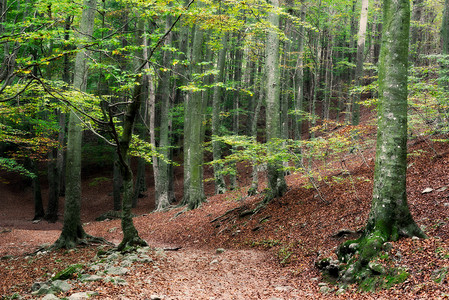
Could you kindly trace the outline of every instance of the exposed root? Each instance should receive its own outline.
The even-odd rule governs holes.
[[[148,246],[147,242],[138,236],[134,236],[133,238],[127,239],[123,239],[121,243],[114,250],[118,251],[122,253],[128,253],[136,251],[139,248]]]

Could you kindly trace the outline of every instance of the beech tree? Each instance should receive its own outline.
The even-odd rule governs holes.
[[[268,30],[266,45],[266,90],[266,134],[268,143],[274,143],[276,139],[281,138],[280,103],[280,77],[279,54],[279,35],[274,29],[279,28],[279,21],[280,17],[276,11],[269,11],[268,21],[273,27]],[[276,161],[270,161],[268,164],[268,184],[269,190],[266,196],[266,202],[272,199],[283,195],[287,188],[282,168],[282,162]],[[279,6],[279,0],[274,0],[270,2],[276,10]]]
[[[64,216],[63,228],[60,236],[54,245],[56,247],[71,248],[75,247],[78,243],[88,237],[83,228],[81,222],[80,214],[81,196],[81,162],[82,124],[80,118],[73,110],[69,115],[67,155],[66,186]],[[89,40],[92,36],[94,24],[97,0],[84,0],[83,5],[83,11],[80,24],[79,37],[84,40]],[[73,86],[77,89],[82,92],[86,91],[87,81],[87,73],[88,71],[86,49],[80,49],[75,58],[75,66]]]
[[[342,278],[347,281],[355,281],[363,279],[362,271],[370,273],[371,269],[368,264],[382,249],[385,242],[397,240],[401,237],[415,237],[425,238],[424,234],[414,221],[407,204],[406,181],[407,157],[407,79],[410,12],[410,5],[408,0],[383,0],[383,22],[382,41],[379,70],[379,88],[378,127],[372,205],[368,220],[362,236],[358,240],[344,242],[339,249],[339,258],[341,262],[348,262],[347,268],[342,271]]]

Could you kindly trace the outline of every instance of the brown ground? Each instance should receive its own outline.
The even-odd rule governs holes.
[[[409,143],[409,152],[420,153],[409,157],[408,180],[408,198],[413,217],[430,238],[425,240],[404,239],[393,243],[392,255],[396,265],[407,269],[411,276],[404,282],[390,289],[373,294],[355,293],[352,287],[340,296],[333,294],[324,295],[319,292],[320,273],[313,265],[318,256],[330,255],[342,239],[333,237],[338,230],[345,228],[355,230],[362,228],[369,212],[372,185],[373,161],[372,148],[363,153],[368,164],[364,164],[359,154],[345,158],[352,175],[343,175],[344,181],[340,184],[327,185],[322,182],[320,190],[328,204],[319,199],[315,190],[302,188],[303,179],[296,175],[287,176],[289,189],[284,197],[275,200],[256,216],[240,218],[232,213],[212,222],[227,211],[243,205],[250,208],[263,196],[245,197],[247,187],[222,195],[210,197],[201,208],[174,216],[183,209],[178,208],[165,212],[148,213],[152,210],[152,190],[148,191],[147,197],[141,199],[134,221],[141,236],[153,247],[183,247],[178,251],[153,252],[155,263],[154,267],[136,267],[125,277],[129,285],[123,286],[96,283],[88,287],[76,283],[73,291],[94,290],[100,293],[99,299],[149,299],[152,294],[162,295],[166,299],[422,299],[438,299],[449,298],[449,288],[447,278],[438,283],[431,279],[433,272],[449,265],[449,145],[416,138]],[[30,188],[23,186],[17,179],[11,178],[10,184],[0,186],[1,199],[0,218],[0,257],[12,254],[12,258],[0,260],[0,295],[10,295],[16,292],[30,298],[30,287],[33,282],[42,280],[72,263],[92,259],[97,249],[94,245],[70,251],[63,250],[36,256],[24,256],[45,243],[53,243],[59,236],[62,223],[49,224],[44,221],[36,224],[32,223],[33,207]],[[122,239],[119,220],[94,222],[94,218],[111,208],[111,182],[104,182],[90,187],[93,177],[87,179],[84,187],[82,216],[86,231],[90,234],[103,237],[117,245]],[[241,185],[247,183],[249,174],[243,169],[240,178]],[[216,254],[216,248],[226,248],[225,253]],[[177,192],[183,189],[178,175]],[[433,188],[433,192],[422,194],[424,188]],[[207,188],[209,196],[212,190],[210,183]]]

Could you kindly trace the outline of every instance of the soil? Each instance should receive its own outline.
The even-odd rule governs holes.
[[[214,197],[212,182],[206,185],[207,202],[198,209],[184,212],[182,206],[165,212],[151,212],[154,207],[154,188],[150,187],[136,209],[134,221],[139,233],[155,249],[153,256],[155,263],[153,268],[136,266],[126,276],[127,286],[98,283],[88,286],[99,293],[98,299],[150,299],[151,295],[157,295],[164,299],[436,299],[449,298],[449,287],[446,275],[438,284],[435,279],[436,272],[449,269],[449,155],[447,143],[434,142],[428,137],[416,137],[409,142],[408,183],[407,193],[410,208],[416,222],[424,229],[429,239],[402,239],[394,243],[391,252],[395,266],[405,268],[410,275],[406,281],[391,288],[373,293],[358,292],[356,286],[351,286],[338,296],[335,292],[325,294],[320,292],[323,280],[313,263],[320,257],[333,256],[337,245],[352,236],[335,236],[342,229],[356,231],[363,228],[370,208],[372,185],[374,149],[369,147],[360,152],[349,154],[337,161],[347,166],[349,173],[334,168],[333,175],[340,177],[340,183],[321,182],[319,189],[322,200],[315,189],[305,187],[307,182],[299,175],[287,175],[288,191],[282,198],[276,199],[256,215],[240,216],[240,212],[254,207],[263,198],[263,193],[251,197],[245,196],[249,183],[250,171],[242,165],[239,169],[239,189]],[[32,222],[34,210],[31,189],[22,179],[7,174],[1,177],[9,184],[1,183],[0,232],[0,294],[5,296],[17,293],[26,298],[32,298],[30,288],[33,282],[43,280],[74,262],[88,262],[95,256],[97,245],[81,246],[74,250],[60,250],[33,256],[28,255],[44,244],[52,244],[59,236],[62,226],[63,202],[60,206],[60,221],[52,224],[45,221]],[[82,219],[87,233],[104,238],[117,245],[122,237],[119,220],[94,221],[96,217],[112,209],[112,185],[110,181],[94,180],[100,177],[109,177],[109,173],[92,171],[83,184]],[[182,177],[177,171],[175,187],[178,199],[182,193]],[[87,290],[85,286],[74,281],[74,287],[69,293]],[[373,139],[375,132],[371,130],[365,133]],[[218,248],[226,249],[222,254],[217,253]],[[430,192],[422,193],[427,188],[432,188]],[[265,188],[261,183],[260,192]],[[45,200],[45,182],[43,188]]]

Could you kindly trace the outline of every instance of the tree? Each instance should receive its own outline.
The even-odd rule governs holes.
[[[441,72],[440,79],[442,88],[447,91],[449,87],[449,6],[449,0],[446,0],[445,2],[442,21],[441,28],[441,34],[440,32],[442,47],[442,55]]]
[[[279,28],[279,21],[280,17],[276,11],[269,11],[268,22],[274,27],[267,32],[266,51],[266,85],[267,89],[266,96],[266,128],[267,142],[272,143],[277,139],[281,138],[280,107],[280,77],[279,54],[279,38],[278,34],[274,29]],[[272,161],[268,163],[268,184],[269,190],[266,196],[265,202],[267,202],[274,198],[281,196],[284,194],[287,188],[282,168],[282,162]],[[271,3],[276,10],[279,6],[279,0],[273,0]]]
[[[380,101],[378,109],[378,127],[372,205],[368,220],[362,236],[357,241],[348,241],[342,244],[339,249],[339,259],[343,262],[348,262],[348,268],[344,271],[343,279],[349,281],[356,281],[362,270],[369,270],[368,264],[381,250],[385,242],[399,239],[401,236],[408,237],[426,237],[414,221],[408,207],[406,189],[407,149],[407,81],[410,8],[408,0],[395,1],[391,0],[384,0],[383,15],[383,31],[379,70],[379,93]]]
[[[355,82],[355,87],[358,88],[362,84],[363,70],[364,55],[365,41],[366,30],[368,17],[368,0],[362,0],[362,5],[360,17],[358,36],[357,46],[356,61],[356,66],[354,78]],[[358,125],[360,120],[360,107],[359,103],[361,96],[361,92],[355,92],[353,96],[352,105],[352,125]]]
[[[222,106],[222,100],[223,88],[217,85],[214,88],[212,107],[212,134],[217,136],[221,135],[221,129],[220,114]],[[215,77],[217,82],[222,82],[224,78],[225,63],[227,46],[228,35],[229,34],[225,33],[222,38],[221,43],[221,47],[219,51],[218,58],[217,66],[219,74]],[[222,165],[218,164],[214,164],[214,174],[215,194],[222,194],[226,192],[226,185],[222,171]],[[212,141],[213,153],[213,160],[217,161],[221,159],[222,152],[221,149],[223,146],[221,142],[217,141]]]
[[[184,178],[185,192],[183,202],[189,209],[195,209],[205,200],[203,188],[202,176],[203,154],[202,126],[203,120],[202,91],[191,91],[186,101],[185,108],[185,117],[184,124],[185,128],[184,169]],[[198,23],[195,27],[192,49],[192,74],[199,74],[201,70],[202,50],[203,36],[204,34]]]
[[[67,151],[66,187],[63,229],[60,236],[53,246],[57,248],[73,248],[81,241],[88,237],[83,228],[81,222],[80,214],[81,194],[81,160],[82,124],[78,115],[72,110],[69,115]],[[96,8],[97,0],[84,0],[83,5],[83,11],[80,26],[80,37],[84,39],[89,39],[92,37]],[[87,49],[80,49],[75,58],[75,66],[73,86],[82,92],[86,90],[88,66],[86,61],[87,59]]]

